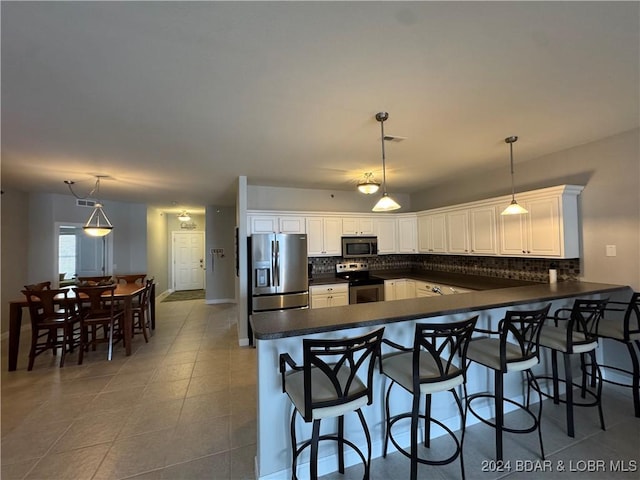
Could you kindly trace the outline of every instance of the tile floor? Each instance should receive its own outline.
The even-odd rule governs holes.
[[[29,339],[25,334],[22,338],[18,371],[7,373],[6,340],[2,342],[1,380],[2,384],[2,479],[190,479],[252,479],[256,436],[255,349],[237,346],[236,311],[234,305],[206,305],[200,300],[180,302],[157,303],[157,331],[148,344],[138,335],[134,341],[134,354],[127,358],[119,347],[112,362],[107,362],[105,351],[90,352],[82,366],[76,366],[76,354],[69,356],[63,369],[58,368],[52,355],[42,354],[32,372],[26,372]],[[511,472],[482,472],[482,462],[493,458],[493,430],[483,425],[468,427],[465,442],[465,466],[467,479],[522,478],[577,478],[640,479],[640,420],[633,417],[629,393],[606,385],[605,410],[606,432],[601,431],[590,409],[578,409],[576,439],[565,436],[563,408],[544,402],[543,434],[547,456],[553,472],[515,472],[515,459],[538,461],[536,435],[506,435],[505,458],[513,459]],[[409,460],[396,453],[372,462],[372,479],[408,478]],[[460,477],[458,463],[442,467],[420,466],[419,478],[456,479]],[[334,474],[326,476],[327,480],[342,478],[349,480],[361,477],[361,466],[347,469],[345,476]],[[623,461],[617,465],[632,469],[634,460],[639,468],[632,472],[612,472],[610,461]],[[561,461],[568,469],[562,473],[557,471]],[[587,465],[588,460],[600,460],[604,463]]]

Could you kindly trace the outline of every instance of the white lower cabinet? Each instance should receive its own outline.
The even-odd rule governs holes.
[[[310,286],[311,308],[321,308],[346,305],[349,305],[349,297],[348,284],[336,284],[316,285]]]
[[[409,279],[396,279],[392,280],[385,280],[384,287],[385,301],[407,299],[416,297],[416,281]]]

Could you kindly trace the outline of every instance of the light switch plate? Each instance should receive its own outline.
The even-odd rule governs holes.
[[[606,245],[606,256],[609,257],[613,257],[617,256],[616,247],[616,245]]]

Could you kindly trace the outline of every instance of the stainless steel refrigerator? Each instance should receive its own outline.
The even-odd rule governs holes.
[[[307,234],[253,234],[250,241],[251,272],[252,312],[256,312],[300,308],[307,308],[309,304],[308,283],[307,248]]]

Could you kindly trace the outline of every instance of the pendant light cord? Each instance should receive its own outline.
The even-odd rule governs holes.
[[[386,194],[386,171],[385,158],[384,131],[384,119],[380,121],[381,125],[381,145],[382,153],[383,173],[383,194]]]
[[[514,177],[513,154],[513,142],[512,142],[508,145],[510,145],[510,160],[511,174],[512,194],[512,199],[515,199]]]

